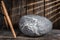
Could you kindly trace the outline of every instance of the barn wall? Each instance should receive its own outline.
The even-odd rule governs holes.
[[[14,22],[17,22],[21,16],[26,15],[33,14],[37,15],[44,16],[44,1],[42,0],[17,0],[15,1],[13,0],[12,11],[12,15],[10,16],[14,18],[13,20],[12,18],[12,21],[17,20]],[[16,17],[17,18],[15,18],[15,17]]]
[[[54,28],[60,28],[58,27],[60,23],[59,24],[60,16],[60,0],[55,0],[51,1],[52,0],[48,1],[45,1],[45,17],[46,17],[52,21],[53,23]]]
[[[30,14],[40,15],[40,16],[43,16],[47,18],[52,21],[55,29],[56,27],[59,28],[59,27],[56,26],[60,26],[60,23],[59,23],[60,21],[59,20],[60,20],[60,12],[59,11],[60,11],[60,0],[45,0],[45,6],[44,6],[44,0],[10,0],[10,1],[6,1],[5,3],[6,3],[7,9],[10,10],[8,11],[9,12],[9,15],[12,20],[12,23],[15,24],[18,23],[21,16],[23,16],[23,15],[29,15]],[[8,6],[9,4],[10,6]],[[10,12],[9,11],[10,11]]]

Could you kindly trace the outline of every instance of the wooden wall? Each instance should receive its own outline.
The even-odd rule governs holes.
[[[59,14],[60,8],[60,2],[59,4],[60,1],[54,1],[50,2],[50,3],[46,1],[46,3],[45,7],[46,5],[45,10],[45,16],[49,19],[54,23],[56,19],[57,17],[58,19],[60,12]]]
[[[21,16],[26,15],[33,14],[43,16],[47,18],[53,22],[54,27],[58,27],[56,26],[60,25],[59,21],[60,19],[60,0],[45,0],[45,3],[44,0],[11,0],[11,6],[9,14],[12,20],[13,24],[14,24],[18,23]],[[10,1],[9,0],[9,2],[10,2]],[[9,5],[9,4],[8,3],[8,5]]]
[[[14,20],[13,18],[12,21],[15,20],[17,20],[14,22],[17,22],[21,16],[26,15],[33,14],[37,15],[44,16],[44,1],[42,0],[15,0],[17,1],[13,0],[13,1],[12,5],[13,3],[12,8],[12,12],[11,19],[13,16]],[[15,18],[15,17],[16,17],[17,18]]]
[[[60,0],[55,0],[51,1],[45,1],[45,17],[46,17],[52,21],[53,23],[54,28],[57,27],[55,28],[59,28],[58,25],[59,24],[60,24],[59,22],[60,18]]]

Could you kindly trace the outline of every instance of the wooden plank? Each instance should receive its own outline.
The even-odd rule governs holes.
[[[16,34],[13,27],[11,20],[8,14],[7,10],[3,1],[1,1],[4,12],[4,16],[5,15],[7,20],[9,24],[14,37],[15,38],[16,38]]]
[[[56,3],[54,2],[59,2],[60,0],[56,0],[58,1],[51,2],[46,4],[46,6],[49,5]]]
[[[58,13],[54,15],[49,18],[50,19],[54,18],[56,16],[60,14]]]
[[[27,6],[27,15],[32,14],[33,14],[33,9],[33,5],[29,5],[31,6]],[[27,0],[27,5],[35,2],[33,1],[35,0],[29,0],[31,1]],[[31,11],[28,10],[32,9]]]
[[[54,23],[60,19],[60,17],[59,17],[54,21],[52,22]]]
[[[2,36],[0,32],[0,40],[58,40],[59,39],[60,40],[60,30],[53,29],[50,33],[47,34],[40,37],[27,37],[27,36],[23,36],[23,34],[22,34],[22,37],[21,34],[17,36],[17,38],[14,39],[11,34],[10,31],[5,31],[5,30],[2,32]],[[8,35],[10,33],[10,35],[9,36],[5,36]],[[10,36],[11,35],[11,36]]]
[[[45,16],[46,16],[54,12],[59,9],[60,9],[60,7],[54,10],[49,12],[50,13],[45,14]]]
[[[60,5],[60,3],[58,4],[57,4],[53,6],[49,7],[46,9],[44,10],[47,10],[57,6]],[[36,7],[35,6],[34,10],[39,9],[39,8],[45,6],[43,5],[40,6]],[[34,9],[32,8],[27,11],[28,12],[33,10]],[[51,4],[49,4],[44,5],[47,6]]]
[[[45,9],[46,10],[48,10],[57,6],[60,5],[60,3],[57,4],[53,6],[51,6]]]

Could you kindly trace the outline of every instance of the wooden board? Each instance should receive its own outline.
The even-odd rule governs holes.
[[[60,30],[53,29],[52,32],[49,33],[43,36],[39,37],[30,37],[26,36],[19,32],[17,31],[19,30],[16,30],[17,34],[17,38],[15,39],[13,38],[10,31],[8,31],[4,30],[0,31],[0,40],[4,39],[5,40],[5,39],[8,40],[60,40]],[[10,35],[9,36],[9,34],[10,34]]]
[[[44,16],[45,15],[46,18],[47,18],[53,22],[53,25],[56,22],[56,23],[59,23],[57,22],[59,20],[59,17],[60,17],[60,0],[45,0],[45,12],[44,12],[44,0],[13,0],[11,1],[12,3],[11,5],[12,5],[12,8],[11,11],[9,15],[11,18],[12,19],[12,23],[15,24],[19,23],[19,20],[20,18],[25,15],[34,14],[34,15],[40,15],[40,16]],[[56,20],[58,20],[56,21]]]

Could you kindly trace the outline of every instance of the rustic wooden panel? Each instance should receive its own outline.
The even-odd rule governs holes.
[[[12,3],[12,10],[10,7],[10,12],[11,10],[10,14],[9,14],[12,20],[12,22],[13,24],[18,23],[21,16],[26,15],[32,14],[37,15],[44,16],[45,14],[45,17],[52,21],[54,25],[59,25],[54,23],[59,23],[57,22],[60,18],[60,11],[59,13],[60,9],[60,0],[45,0],[45,13],[44,10],[44,0],[13,0],[11,1]]]
[[[56,23],[53,24],[53,28],[58,29],[60,29],[60,18],[58,18],[54,21]]]
[[[12,5],[13,3],[12,8],[12,15],[11,16],[13,24],[14,24],[18,22],[21,16],[26,15],[26,0],[15,0],[17,1],[13,0]]]
[[[33,5],[32,4],[35,2],[32,0],[26,0],[27,2],[27,14],[33,14]],[[32,5],[30,5],[30,4],[31,4]]]
[[[45,16],[52,21],[52,22],[56,20],[53,20],[53,19],[55,19],[57,18],[60,17],[58,16],[60,14],[59,11],[60,10],[60,3],[59,3],[60,1],[59,0],[55,0],[50,2],[49,1],[45,1],[47,2],[45,6]],[[58,17],[57,16],[58,16]],[[55,18],[56,17],[56,18]],[[53,20],[53,21],[52,20]]]
[[[34,14],[42,16],[44,16],[44,1],[42,0],[35,0],[35,2],[40,2],[36,4],[34,4]]]
[[[60,0],[54,0],[52,1],[45,1],[45,17],[46,17],[53,22],[53,28],[59,28],[59,26],[58,26],[60,23],[58,22],[60,19]]]
[[[44,3],[43,2],[45,1],[39,0],[13,0],[12,5],[12,12],[11,17],[13,24],[18,23],[21,16],[26,15],[33,14],[37,14],[42,16],[43,14],[44,16]]]
[[[21,11],[21,5],[22,1],[20,0],[13,0],[12,3],[12,12],[10,16],[12,20],[12,23],[17,23],[19,19],[21,14],[20,9]],[[23,9],[22,8],[22,10],[23,10]]]

